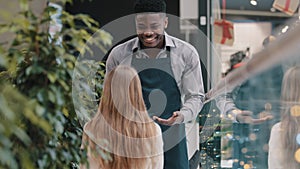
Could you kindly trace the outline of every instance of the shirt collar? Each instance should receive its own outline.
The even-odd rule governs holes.
[[[166,32],[164,32],[166,45],[165,45],[164,49],[166,49],[166,46],[171,47],[175,47],[175,45],[171,38],[170,34],[169,36]],[[132,51],[136,51],[136,50],[140,49],[139,44],[139,40],[137,36],[134,41],[134,44],[132,48]]]
[[[165,38],[166,46],[173,47],[175,47],[174,41],[172,40],[170,35],[168,35],[165,31]]]

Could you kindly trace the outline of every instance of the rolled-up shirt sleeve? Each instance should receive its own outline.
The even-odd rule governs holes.
[[[181,94],[183,97],[183,104],[181,109],[180,110],[180,114],[182,114],[184,118],[183,123],[196,119],[196,117],[200,111],[203,106],[204,98],[204,90],[203,81],[200,62],[199,56],[195,50],[192,50],[185,59],[186,59],[186,62],[184,70],[182,75],[181,82]]]
[[[234,103],[233,99],[232,94],[231,92],[227,92],[229,93],[222,94],[215,99],[216,101],[216,105],[220,111],[221,113],[221,117],[224,118],[232,120],[233,122],[237,122],[236,115],[238,114],[234,111],[240,111],[236,106]]]

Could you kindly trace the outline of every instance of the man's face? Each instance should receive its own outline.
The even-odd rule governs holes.
[[[137,14],[136,19],[136,28],[138,36],[144,47],[151,48],[161,48],[163,45],[164,35],[164,31],[167,26],[168,22],[168,18],[162,13],[145,13],[143,14]]]

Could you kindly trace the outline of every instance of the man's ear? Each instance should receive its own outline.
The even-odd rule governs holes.
[[[164,20],[165,24],[164,28],[166,29],[168,26],[168,17],[165,17],[165,22]]]

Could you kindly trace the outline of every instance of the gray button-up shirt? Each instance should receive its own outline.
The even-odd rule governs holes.
[[[181,94],[181,99],[183,104],[180,110],[180,115],[183,115],[184,119],[183,120],[184,123],[189,121],[194,120],[200,111],[203,105],[204,93],[203,81],[202,77],[200,61],[199,56],[196,49],[190,44],[179,39],[169,35],[165,32],[165,44],[170,47],[170,52],[171,66],[173,73],[175,81],[176,80],[179,90]],[[115,47],[111,52],[106,63],[106,72],[110,71],[115,67],[120,64],[131,65],[133,51],[137,50],[141,52],[138,38],[137,37]],[[162,58],[167,57],[166,52],[166,46],[164,50],[157,55],[157,58]],[[149,57],[145,54],[139,55],[146,58]]]

